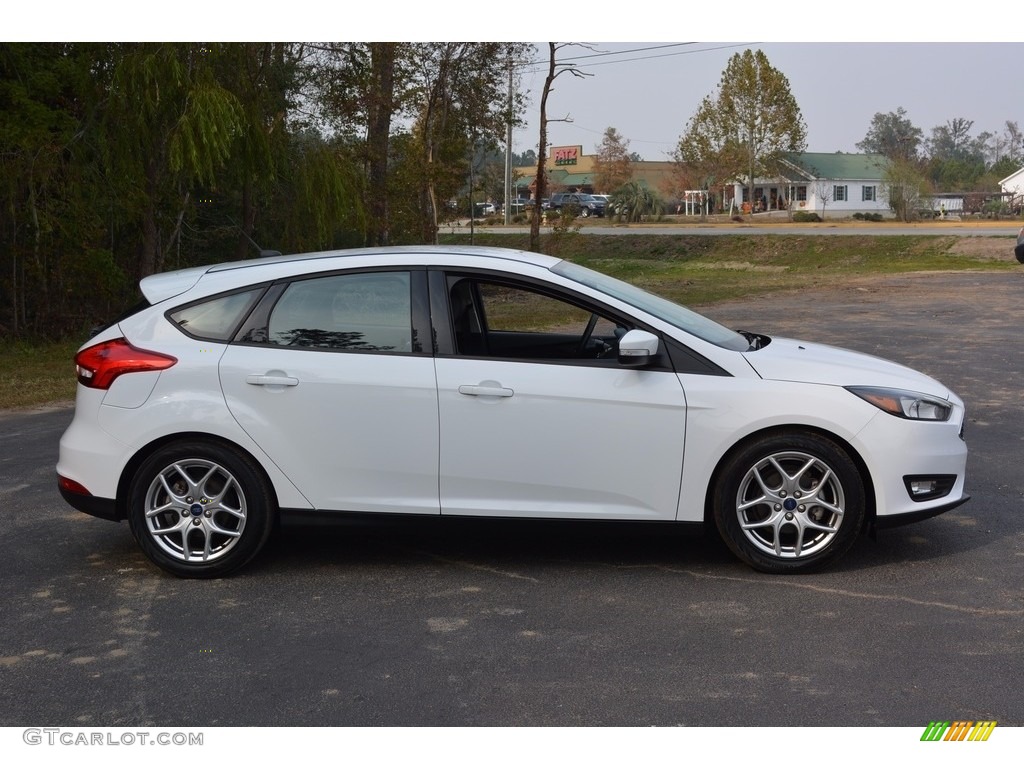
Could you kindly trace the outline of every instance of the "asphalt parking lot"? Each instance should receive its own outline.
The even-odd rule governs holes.
[[[941,379],[968,402],[969,504],[937,518],[863,539],[832,571],[803,577],[772,577],[755,573],[694,532],[649,525],[419,521],[414,524],[356,524],[329,530],[285,529],[259,561],[234,578],[204,582],[175,580],[152,568],[139,553],[126,526],[93,519],[66,507],[55,489],[56,442],[72,414],[66,409],[0,415],[0,497],[3,503],[0,662],[0,725],[179,726],[924,726],[933,720],[997,720],[1001,726],[1024,726],[1024,481],[1019,470],[1024,449],[1021,336],[1024,329],[1024,267],[1020,273],[942,274],[874,279],[841,290],[817,287],[702,310],[731,326],[841,345],[904,362]]]

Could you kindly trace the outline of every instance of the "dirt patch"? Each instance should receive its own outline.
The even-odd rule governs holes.
[[[951,254],[960,255],[997,261],[1015,261],[1013,253],[1015,241],[1004,238],[982,237],[958,237],[953,245],[949,250]]]

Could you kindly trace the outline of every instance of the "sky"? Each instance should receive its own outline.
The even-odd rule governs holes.
[[[751,40],[740,42],[685,43],[600,43],[564,48],[558,52],[591,76],[580,78],[567,73],[558,76],[548,100],[548,139],[550,145],[583,145],[586,154],[594,153],[607,127],[614,127],[644,160],[668,160],[703,97],[717,93],[718,83],[730,57],[747,49],[763,51],[771,64],[786,76],[807,128],[807,152],[858,152],[856,144],[864,139],[875,114],[905,109],[909,120],[929,138],[932,128],[959,117],[974,121],[972,135],[985,131],[1001,133],[1009,119],[1024,128],[1024,43],[847,42],[843,43],[788,43]],[[537,147],[539,101],[547,66],[522,67],[521,87],[529,95],[528,126],[513,132],[514,152]],[[547,57],[547,43],[540,43],[537,61]]]
[[[44,4],[19,3],[6,11],[0,40],[529,40],[541,32],[588,43],[562,49],[589,77],[559,76],[549,100],[549,145],[583,145],[585,153],[594,153],[607,127],[614,127],[629,143],[629,149],[647,160],[667,160],[703,97],[713,96],[730,57],[748,48],[763,51],[772,65],[786,75],[807,127],[808,152],[857,152],[875,114],[903,109],[927,139],[932,129],[960,116],[973,121],[972,136],[984,131],[1001,133],[1008,119],[1024,126],[1024,45],[1021,41],[1019,0],[986,0],[982,11],[910,0],[859,0],[855,3],[813,2],[800,7],[753,0],[730,0],[726,3],[649,0],[634,7],[620,1],[592,0],[586,7],[543,5],[532,15],[529,5],[436,0],[430,3],[389,5],[379,14],[371,4],[355,15],[352,5],[325,4],[320,0],[292,0],[288,3],[249,0],[242,14],[235,3],[178,0],[170,13],[141,14],[137,2],[124,0],[52,1]],[[524,61],[520,86],[527,96],[526,125],[513,132],[514,152],[537,148],[539,99],[546,67],[547,43],[539,43],[533,66]],[[663,34],[701,42],[644,42]]]

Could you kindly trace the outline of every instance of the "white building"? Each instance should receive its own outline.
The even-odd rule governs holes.
[[[1012,174],[1003,179],[999,182],[1001,190],[1006,197],[1011,208],[1019,209],[1024,197],[1024,166]]]
[[[883,155],[874,154],[822,153],[787,153],[781,162],[779,175],[772,179],[755,179],[753,201],[749,200],[749,188],[743,181],[734,184],[734,201],[739,210],[754,212],[784,210],[813,212],[823,217],[849,217],[856,213],[879,213],[892,215],[883,192],[883,178],[889,162]]]

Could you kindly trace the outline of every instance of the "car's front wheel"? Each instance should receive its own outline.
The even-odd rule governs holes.
[[[273,495],[265,478],[250,458],[231,448],[217,443],[199,440],[173,443],[158,450],[141,464],[131,483],[128,516],[131,531],[145,554],[159,567],[177,576],[195,578],[210,578],[223,576],[247,564],[265,544],[273,527],[274,511]]]
[[[828,438],[811,432],[793,431],[762,437],[741,448],[724,466],[714,495],[714,520],[723,540],[737,556],[759,571],[774,573],[795,573],[816,570],[836,560],[850,548],[861,530],[866,512],[864,481],[857,466],[843,448]]]

